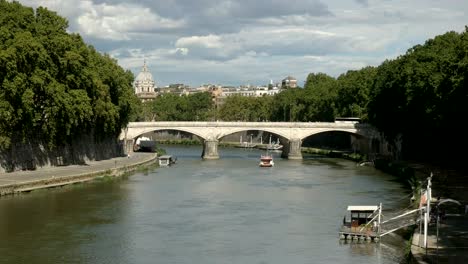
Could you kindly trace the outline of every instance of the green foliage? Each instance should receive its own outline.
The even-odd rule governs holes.
[[[94,134],[97,140],[118,135],[123,127],[131,120],[137,102],[132,89],[133,74],[122,69],[113,58],[99,53],[92,47],[85,44],[79,35],[67,33],[68,21],[50,10],[40,7],[35,11],[18,3],[0,0],[0,62],[0,138],[0,149],[7,150],[12,142],[23,142],[33,138],[39,143],[52,149],[64,145],[83,134]]]
[[[311,73],[307,78],[305,86],[305,93],[302,99],[303,104],[306,108],[304,119],[301,121],[312,121],[333,122],[335,117],[335,103],[337,96],[337,82],[334,78],[322,73],[315,74]]]
[[[345,74],[340,75],[337,80],[338,88],[338,92],[336,101],[337,115],[343,117],[358,117],[363,120],[367,120],[367,105],[369,101],[369,94],[377,72],[375,67],[367,67],[357,71],[349,71]]]
[[[196,93],[185,96],[181,96],[171,93],[163,94],[152,101],[144,102],[141,107],[141,112],[137,119],[140,121],[203,121],[208,119],[213,108],[213,104],[210,93],[206,92],[201,93]]]
[[[273,98],[271,96],[257,97],[247,97],[239,95],[234,95],[227,98],[224,103],[219,109],[218,118],[225,121],[246,121],[257,122],[270,120],[271,116],[271,110]]]
[[[294,107],[297,107],[297,102],[303,92],[302,90],[296,89],[291,89],[282,92],[276,95],[273,100],[272,113],[271,121],[282,121],[286,122],[294,119],[298,116],[296,116],[297,112],[293,111]]]
[[[424,45],[417,45],[410,49],[403,55],[394,60],[385,62],[378,68],[369,103],[369,120],[382,131],[383,131],[389,140],[393,140],[400,135],[403,139],[403,148],[405,157],[433,161],[452,162],[458,158],[452,150],[456,147],[463,149],[468,146],[462,127],[468,113],[468,107],[466,103],[468,99],[468,90],[466,85],[468,54],[468,30],[462,33],[450,32],[428,40]],[[444,153],[444,156],[433,155],[439,153]]]

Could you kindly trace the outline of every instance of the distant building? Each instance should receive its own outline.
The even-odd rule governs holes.
[[[297,79],[291,76],[288,76],[282,80],[282,85],[281,85],[283,89],[293,88],[297,88]]]
[[[157,95],[155,91],[156,85],[155,81],[154,81],[151,73],[149,72],[145,60],[142,70],[137,76],[133,84],[135,93],[140,100],[145,101],[151,100],[155,99]]]
[[[255,87],[248,87],[250,88],[242,87],[221,87],[216,90],[211,91],[213,100],[217,106],[223,105],[228,97],[232,96],[257,97],[272,96],[277,94],[281,92],[281,89],[274,87],[269,88],[264,86],[259,86]]]
[[[169,83],[168,88],[175,89],[185,89],[189,88],[189,86],[181,83],[177,83],[175,84],[170,84]]]

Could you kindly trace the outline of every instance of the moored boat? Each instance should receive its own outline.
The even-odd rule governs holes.
[[[176,163],[177,159],[171,155],[164,155],[160,156],[158,160],[159,160],[159,165],[162,166],[170,166]]]

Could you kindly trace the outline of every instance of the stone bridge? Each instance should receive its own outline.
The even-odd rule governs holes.
[[[320,133],[335,131],[347,132],[353,135],[357,138],[368,143],[371,150],[373,142],[381,142],[380,133],[372,126],[355,122],[251,122],[193,122],[184,121],[180,122],[130,122],[120,135],[120,139],[125,141],[125,151],[132,151],[135,140],[140,136],[146,133],[163,130],[174,130],[187,132],[196,135],[203,143],[203,150],[202,157],[205,159],[218,159],[218,142],[224,137],[231,134],[251,130],[263,131],[275,134],[281,137],[281,142],[284,146],[282,156],[289,159],[302,159],[301,149],[302,141],[308,137]]]

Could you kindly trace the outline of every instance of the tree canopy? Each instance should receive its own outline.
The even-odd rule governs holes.
[[[394,60],[386,61],[378,67],[368,106],[369,118],[370,122],[375,124],[391,141],[400,135],[403,140],[403,150],[407,158],[456,163],[459,159],[457,148],[464,149],[468,146],[463,127],[468,113],[468,88],[467,84],[468,70],[468,27],[461,34],[452,31],[428,40],[422,45],[417,45],[408,50],[405,54]]]
[[[96,140],[108,137],[116,137],[134,114],[135,105],[138,103],[132,89],[133,74],[121,68],[114,59],[97,51],[91,46],[86,44],[78,34],[67,33],[68,21],[54,12],[42,7],[35,9],[26,7],[15,1],[11,2],[0,0],[0,63],[0,142],[0,149],[6,149],[14,142],[23,142],[34,139],[41,144],[53,148],[66,144],[75,137],[85,134],[93,134]]]

